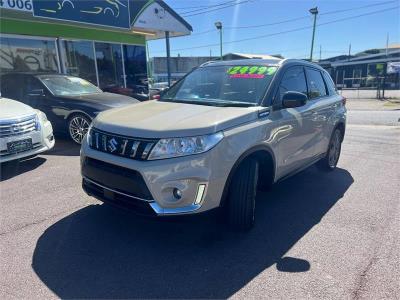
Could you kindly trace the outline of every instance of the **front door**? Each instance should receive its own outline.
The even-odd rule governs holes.
[[[287,175],[296,170],[312,162],[315,151],[315,139],[316,137],[313,119],[316,113],[312,110],[313,103],[308,101],[304,106],[295,108],[282,108],[274,113],[276,118],[280,125],[276,130],[276,141],[278,145],[278,156],[277,154],[278,172],[277,177],[280,178]],[[303,66],[295,66],[288,69],[283,76],[279,88],[275,103],[281,103],[283,94],[290,91],[300,92],[307,95],[307,87],[305,74]]]

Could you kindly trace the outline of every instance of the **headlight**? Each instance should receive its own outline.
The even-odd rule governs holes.
[[[152,150],[148,158],[148,160],[162,159],[169,158],[185,156],[189,155],[202,153],[207,151],[212,148],[216,145],[222,140],[223,136],[223,132],[218,132],[213,134],[193,137],[171,138],[163,139],[159,140]]]

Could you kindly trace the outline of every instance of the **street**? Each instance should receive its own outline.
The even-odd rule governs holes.
[[[324,173],[313,167],[275,185],[270,192],[259,192],[256,207],[256,226],[248,233],[235,233],[219,222],[214,214],[192,217],[165,219],[148,219],[109,207],[88,196],[82,191],[79,164],[79,147],[59,137],[53,150],[38,157],[21,163],[17,169],[3,168],[0,195],[2,211],[0,223],[0,299],[89,298],[296,298],[366,298],[400,298],[400,122],[400,111],[350,110],[346,134],[338,167],[334,172]]]

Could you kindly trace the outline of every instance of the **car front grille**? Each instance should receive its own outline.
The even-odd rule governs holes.
[[[136,199],[142,201],[148,202],[154,200],[143,178],[140,173],[134,170],[122,167],[92,158],[86,157],[82,163],[82,175],[89,180],[109,189]]]
[[[36,115],[31,115],[33,116],[30,116],[19,119],[0,121],[0,138],[20,135],[28,133],[36,130],[37,128],[37,124]]]
[[[91,148],[103,152],[111,154],[136,160],[146,160],[151,150],[159,140],[155,139],[146,139],[130,137],[119,135],[113,133],[105,132],[94,128],[90,131],[89,146]]]

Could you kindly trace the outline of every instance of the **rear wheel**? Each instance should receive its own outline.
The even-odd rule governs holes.
[[[228,216],[230,225],[236,229],[241,230],[249,230],[254,224],[255,201],[256,195],[258,176],[258,162],[253,159],[248,159],[241,163],[235,173],[230,186],[228,210]]]
[[[336,128],[331,137],[331,138],[326,156],[317,163],[317,166],[321,169],[327,171],[331,171],[335,169],[337,165],[340,155],[341,151],[342,135],[340,129]]]
[[[89,128],[91,121],[89,118],[82,114],[75,114],[69,119],[68,126],[68,130],[70,138],[77,144],[81,144],[83,139]]]

